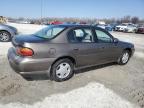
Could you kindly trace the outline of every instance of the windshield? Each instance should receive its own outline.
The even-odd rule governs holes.
[[[42,29],[34,34],[35,35],[39,37],[50,39],[52,38],[61,32],[65,29],[65,27],[59,26],[49,26],[47,27]]]

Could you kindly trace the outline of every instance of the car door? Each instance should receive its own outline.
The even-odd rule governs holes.
[[[113,39],[112,35],[104,30],[103,29],[95,28],[95,31],[94,29],[96,36],[97,40],[96,45],[99,49],[99,53],[101,54],[99,57],[99,63],[105,63],[109,62],[116,61],[120,55],[121,51],[122,50],[118,47],[118,43],[114,42]]]
[[[70,47],[71,51],[70,53],[74,56],[75,56],[75,57],[77,64],[78,67],[83,66],[94,65],[96,61],[98,61],[100,55],[102,55],[98,52],[100,51],[97,51],[97,46],[95,45],[94,36],[93,32],[92,32],[91,28],[85,27],[87,28],[77,28],[70,31],[69,34]]]

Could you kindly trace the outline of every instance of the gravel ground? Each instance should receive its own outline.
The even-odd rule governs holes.
[[[11,43],[0,43],[0,108],[5,108],[3,107],[10,108],[48,108],[46,107],[55,108],[59,107],[61,108],[66,107],[70,108],[74,107],[79,108],[79,107],[84,108],[140,108],[138,107],[144,108],[144,34],[136,34],[128,33],[112,32],[113,35],[121,40],[132,42],[135,44],[136,52],[127,65],[124,66],[120,66],[116,64],[109,64],[101,66],[93,67],[87,69],[79,70],[77,74],[71,79],[65,82],[58,83],[53,81],[48,80],[46,76],[39,75],[32,77],[31,81],[26,80],[21,76],[15,73],[10,67],[7,60],[6,56],[8,48],[11,46]],[[22,25],[24,30],[31,28],[31,25],[24,25],[12,24],[17,27],[20,32],[21,28]],[[32,24],[33,28],[36,26]]]

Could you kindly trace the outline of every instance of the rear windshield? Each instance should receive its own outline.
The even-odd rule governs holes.
[[[34,34],[35,35],[42,38],[51,39],[60,33],[65,29],[65,27],[59,26],[49,26],[47,27],[42,29]]]

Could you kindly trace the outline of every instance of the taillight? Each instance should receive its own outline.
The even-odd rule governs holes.
[[[17,48],[17,53],[22,56],[33,56],[34,53],[32,49],[23,47],[19,48]]]

